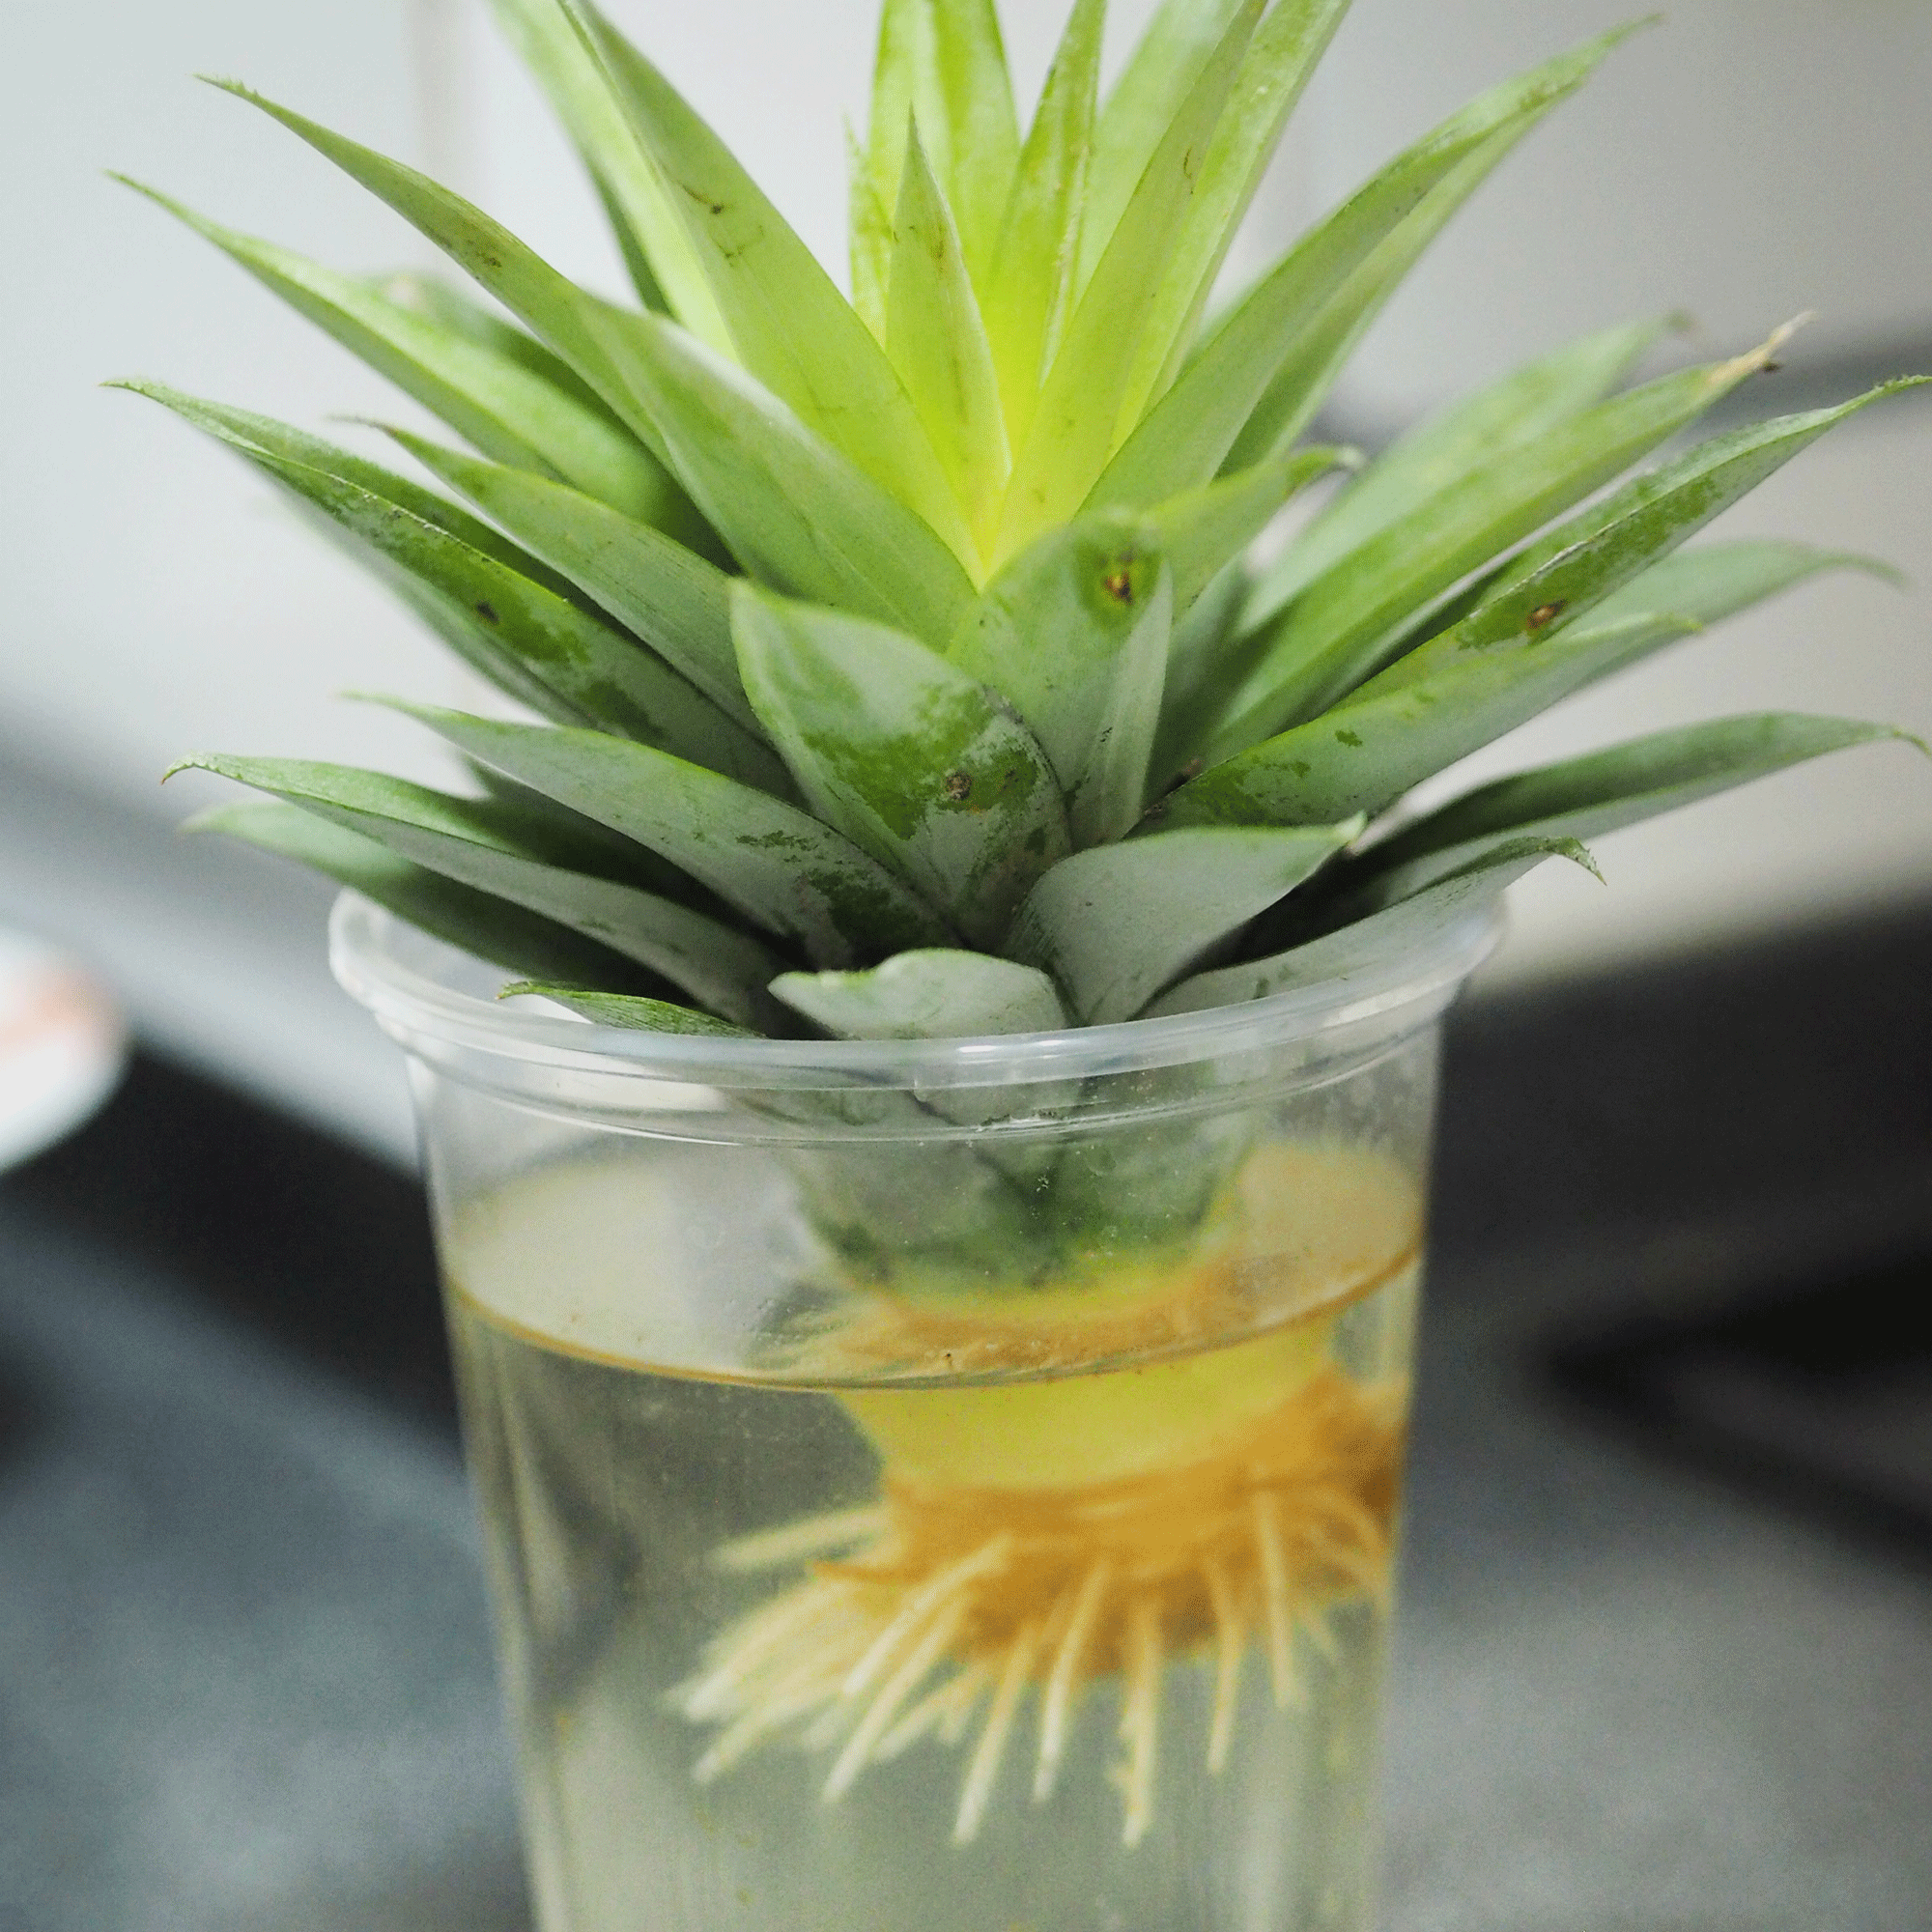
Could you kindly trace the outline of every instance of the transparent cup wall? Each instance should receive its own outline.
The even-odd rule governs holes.
[[[411,1053],[524,1791],[531,1877],[544,1932],[744,1927],[1180,1932],[1370,1924],[1376,1752],[1441,1011],[1488,939],[1482,926],[1350,983],[1183,1020],[973,1044],[665,1040],[493,1006],[471,964],[349,900],[337,916],[337,969]]]

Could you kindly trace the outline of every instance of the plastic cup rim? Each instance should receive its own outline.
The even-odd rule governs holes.
[[[984,1087],[1129,1074],[1321,1038],[1378,1018],[1392,1035],[1429,1023],[1497,943],[1502,920],[1492,909],[1471,913],[1427,941],[1344,977],[1241,1003],[1164,1017],[1033,1034],[950,1039],[833,1040],[663,1035],[612,1027],[483,998],[404,955],[405,951],[446,961],[452,972],[472,961],[351,891],[337,899],[330,926],[331,964],[339,980],[406,1049],[454,1048],[523,1064],[725,1090]]]

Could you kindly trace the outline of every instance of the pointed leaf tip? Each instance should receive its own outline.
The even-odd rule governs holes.
[[[734,588],[731,618],[746,693],[816,814],[902,878],[975,945],[992,948],[1036,879],[1067,850],[1066,815],[1048,759],[1034,736],[970,675],[904,633],[776,596],[742,582]]]
[[[1575,838],[1560,838],[1547,841],[1547,855],[1564,858],[1587,872],[1601,885],[1607,885],[1606,880],[1596,858],[1587,845]]]
[[[542,998],[563,1007],[599,1025],[683,1037],[742,1039],[761,1037],[753,1031],[698,1009],[650,998],[571,987],[541,980],[524,980],[505,985],[497,996],[500,1002],[523,997]]]
[[[958,1038],[1056,1032],[1067,1026],[1065,1009],[1053,980],[1036,968],[977,952],[931,949],[900,952],[875,969],[855,973],[787,974],[772,981],[774,995],[836,1037],[850,1038]]]
[[[1354,862],[1365,883],[1358,889],[1345,882],[1341,895],[1350,905],[1378,906],[1429,887],[1489,847],[1528,837],[1574,839],[1603,836],[1837,751],[1906,735],[1894,728],[1852,720],[1772,713],[1720,719],[1657,733],[1491,782],[1404,826]]]
[[[1064,989],[1076,1019],[1091,1025],[1126,1020],[1249,922],[1285,898],[1360,835],[1365,821],[1356,816],[1337,825],[1287,829],[1209,827],[1164,831],[1074,854],[1046,874],[1020,911],[1006,948],[1009,956],[1041,969]]]

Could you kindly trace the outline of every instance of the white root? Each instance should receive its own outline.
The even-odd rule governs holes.
[[[1031,1802],[1049,1803],[1071,1758],[1082,1697],[1103,1679],[1118,1685],[1119,1745],[1106,1776],[1122,1799],[1122,1844],[1131,1851],[1154,1830],[1164,1677],[1170,1661],[1183,1658],[1198,1689],[1214,1686],[1204,1742],[1207,1776],[1221,1779],[1230,1768],[1249,1689],[1248,1648],[1264,1652],[1272,1705],[1283,1711],[1309,1701],[1303,1668],[1339,1661],[1338,1613],[1363,1600],[1386,1603],[1393,1531],[1356,1491],[1379,1468],[1378,1438],[1338,1438],[1334,1471],[1311,1449],[1306,1471],[1234,1450],[1203,1475],[1198,1523],[1186,1499],[1125,1491],[1080,1499],[1064,1523],[1048,1510],[898,1521],[907,1500],[831,1513],[741,1539],[714,1552],[715,1568],[733,1577],[811,1565],[711,1641],[693,1676],[669,1694],[673,1709],[718,1729],[695,1772],[704,1783],[779,1738],[824,1757],[823,1803],[841,1803],[867,1772],[928,1739],[965,1750],[952,1835],[963,1846],[985,1834],[1035,1682],[1040,1689]],[[1135,1540],[1140,1511],[1150,1518],[1145,1549]]]
[[[853,1667],[842,1690],[847,1698],[858,1698],[894,1662],[946,1600],[984,1575],[1004,1567],[1014,1542],[1010,1535],[1002,1532],[971,1554],[935,1575],[907,1600]]]
[[[1099,1615],[1111,1577],[1111,1564],[1103,1557],[1092,1566],[1082,1582],[1068,1623],[1051,1666],[1043,1701],[1037,1760],[1033,1789],[1033,1802],[1042,1804],[1052,1797],[1066,1744],[1073,1696],[1084,1656]]]
[[[824,1803],[835,1803],[845,1794],[875,1752],[875,1748],[908,1701],[934,1667],[964,1623],[970,1603],[963,1593],[954,1596],[868,1706],[834,1766],[823,1791]]]
[[[1387,1587],[1385,1568],[1352,1544],[1310,1531],[1304,1538],[1304,1546],[1314,1559],[1335,1571],[1354,1586],[1355,1592],[1382,1610],[1386,1608]]]
[[[980,1695],[992,1681],[990,1664],[982,1661],[962,1674],[960,1695],[942,1715],[936,1732],[939,1742],[948,1748],[956,1747],[963,1740],[977,1712]]]
[[[1128,1747],[1127,1764],[1117,1776],[1124,1796],[1122,1845],[1131,1851],[1142,1842],[1152,1821],[1163,1646],[1158,1603],[1151,1594],[1135,1598],[1128,1607],[1126,1634],[1126,1691],[1119,1736]]]
[[[1207,1762],[1210,1776],[1224,1772],[1230,1753],[1237,1710],[1239,1678],[1246,1638],[1245,1621],[1223,1564],[1218,1558],[1209,1558],[1204,1568],[1215,1616],[1217,1639],[1216,1683]]]
[[[843,1550],[884,1534],[890,1526],[890,1514],[884,1506],[870,1505],[810,1518],[771,1530],[755,1533],[717,1548],[710,1556],[714,1567],[731,1574],[754,1574]]]
[[[937,1733],[943,1743],[956,1744],[970,1721],[971,1716],[992,1673],[981,1661],[960,1671],[931,1691],[888,1732],[873,1752],[873,1763],[888,1763],[928,1734]]]
[[[1019,1703],[1043,1634],[1043,1625],[1037,1619],[1024,1625],[1009,1648],[987,1718],[965,1778],[952,1835],[954,1844],[965,1845],[976,1839],[992,1796]]]
[[[784,1648],[793,1636],[818,1623],[842,1606],[848,1593],[838,1585],[809,1584],[779,1598],[735,1627],[710,1648],[716,1666],[707,1674],[672,1693],[686,1718],[697,1721],[724,1715],[766,1660]]]
[[[694,1768],[694,1777],[699,1784],[711,1783],[756,1747],[793,1721],[816,1712],[837,1693],[838,1677],[837,1661],[818,1660],[792,1672],[721,1732]]]
[[[1324,1552],[1362,1591],[1384,1615],[1390,1607],[1391,1583],[1386,1534],[1370,1512],[1353,1497],[1338,1494],[1327,1499],[1330,1515],[1339,1518],[1350,1533],[1345,1541],[1329,1546]]]
[[[1276,1498],[1269,1492],[1260,1491],[1252,1498],[1257,1547],[1262,1568],[1271,1682],[1276,1708],[1284,1710],[1306,1699],[1295,1671],[1293,1649],[1293,1620],[1288,1569]]]

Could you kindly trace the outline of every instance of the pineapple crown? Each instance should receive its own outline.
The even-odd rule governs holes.
[[[1401,154],[1234,299],[1209,312],[1231,240],[1348,0],[1165,0],[1112,91],[1097,87],[1105,0],[1076,0],[1029,129],[1021,131],[992,0],[884,0],[868,140],[852,144],[849,300],[704,121],[585,0],[492,0],[499,23],[551,97],[611,217],[639,298],[619,306],[570,282],[486,214],[412,170],[225,81],[404,215],[495,301],[423,276],[349,276],[156,198],[455,431],[469,449],[388,431],[450,496],[274,420],[132,383],[243,456],[338,533],[464,660],[542,724],[401,705],[471,761],[472,797],[315,762],[213,755],[186,760],[273,796],[218,807],[197,821],[305,862],[596,1021],[663,1031],[885,1037],[1029,1032],[1221,1005],[1328,978],[1465,916],[1548,856],[1590,862],[1579,840],[1836,748],[1897,733],[1847,720],[1758,714],[1666,732],[1484,786],[1425,814],[1400,809],[1412,786],[1583,686],[1823,569],[1884,566],[1789,542],[1680,543],[1870,396],[1719,435],[1619,482],[1775,356],[1784,331],[1751,354],[1624,386],[1663,325],[1617,326],[1567,346],[1425,422],[1371,463],[1302,440],[1354,343],[1463,200],[1630,30],[1605,36],[1495,88]],[[1296,493],[1336,470],[1348,480],[1263,564],[1256,545]]]

